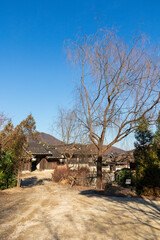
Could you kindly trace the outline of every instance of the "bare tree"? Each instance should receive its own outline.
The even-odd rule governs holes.
[[[63,153],[65,159],[67,159],[67,166],[74,153],[75,149],[75,143],[79,133],[78,130],[76,123],[77,122],[76,120],[75,111],[67,110],[60,108],[58,114],[57,129],[61,139],[62,139],[63,143],[60,150],[61,150],[61,153]]]
[[[75,42],[73,40],[69,45],[69,57],[75,60],[79,67],[81,76],[79,84],[79,95],[80,99],[77,114],[79,122],[88,132],[90,138],[98,150],[97,169],[97,188],[101,188],[102,182],[102,157],[104,152],[114,144],[120,141],[134,131],[136,123],[145,115],[151,117],[156,105],[159,103],[160,96],[159,91],[160,74],[159,60],[154,51],[150,49],[148,43],[143,36],[135,36],[129,44],[127,44],[118,37],[115,33],[104,30],[100,30],[95,35],[82,37]],[[105,138],[107,139],[107,143],[105,147],[103,147]],[[114,131],[114,134],[109,134]]]

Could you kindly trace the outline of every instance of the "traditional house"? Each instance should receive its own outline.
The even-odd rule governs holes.
[[[32,156],[30,161],[24,161],[23,167],[22,170],[25,171],[33,171],[37,169],[39,170],[54,169],[57,164],[60,164],[62,156],[53,148],[50,148],[41,143],[35,142],[30,142],[28,147],[27,152],[31,154],[31,156]]]
[[[37,169],[40,170],[55,169],[56,166],[60,164],[64,164],[68,163],[69,167],[74,170],[80,169],[82,167],[86,167],[90,169],[90,171],[95,172],[96,170],[97,149],[92,145],[83,145],[81,144],[67,145],[48,146],[47,144],[35,142],[30,142],[27,150],[32,156],[30,162],[26,161],[23,166],[23,170],[33,171]],[[109,152],[106,151],[103,157],[102,169],[106,172],[113,172],[120,169],[125,168],[130,168],[130,164],[134,161],[133,155],[133,151],[129,152],[121,151],[120,149],[118,154],[116,148],[111,148]],[[66,156],[68,151],[68,156],[71,156],[68,162]]]
[[[132,163],[134,162],[133,151],[127,151],[125,152],[120,154],[116,153],[111,153],[104,156],[103,161],[103,169],[106,171],[114,172],[115,171],[120,170],[124,168],[130,168]]]
[[[92,148],[91,145],[87,145],[77,144],[76,143],[73,155],[68,164],[70,168],[76,170],[82,167],[86,167],[90,169],[92,171],[96,170],[96,159],[97,153],[96,155],[95,149]]]

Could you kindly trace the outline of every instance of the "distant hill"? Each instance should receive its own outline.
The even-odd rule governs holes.
[[[62,144],[62,141],[61,141],[49,134],[47,134],[42,132],[40,133],[39,134],[39,141],[44,142],[46,142],[50,145],[55,145],[53,146],[58,145]]]
[[[116,153],[121,154],[127,152],[125,150],[112,146],[104,152],[104,155],[107,155],[111,153]],[[92,144],[90,145],[92,149],[94,149],[95,152],[97,152],[97,151],[96,147]],[[102,147],[105,148],[105,145]]]
[[[111,147],[103,153],[105,154],[103,155],[106,155],[112,153],[116,153],[121,154],[127,152],[125,150],[115,147],[111,146],[113,147]]]
[[[109,155],[107,154],[114,153],[121,154],[126,153],[126,151],[122,149],[112,146],[111,147],[103,153],[105,154],[103,155]],[[91,151],[93,153],[97,154],[98,152],[98,151],[95,145],[92,143],[93,144],[85,145],[77,144],[77,146],[76,144],[77,148],[81,148],[83,149],[83,146],[87,146],[87,148],[83,150],[85,151]],[[103,145],[103,149],[104,148],[107,146]]]
[[[53,136],[52,135],[41,132],[40,134],[39,132],[39,141],[49,143],[47,144],[55,146],[57,145],[61,145],[64,143]],[[120,154],[126,152],[126,151],[116,147],[111,146],[113,147],[111,147],[107,150],[105,151],[104,155],[106,155],[112,153],[116,153]],[[96,149],[94,145],[93,144],[89,145],[92,147],[90,148]]]

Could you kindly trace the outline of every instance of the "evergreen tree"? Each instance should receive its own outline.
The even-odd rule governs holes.
[[[158,159],[160,163],[160,113],[159,111],[158,117],[156,123],[156,131],[154,137],[154,146],[156,152],[157,150]]]
[[[14,173],[14,164],[12,160],[12,156],[11,153],[1,152],[0,155],[0,189],[2,189],[2,190],[6,188],[12,187],[16,185],[16,177]]]
[[[156,143],[160,143],[160,113],[159,111],[158,117],[156,123],[156,130],[154,138],[154,140]]]
[[[136,166],[136,187],[137,191],[140,195],[142,193],[144,194],[148,192],[150,192],[146,189],[152,189],[151,193],[156,195],[156,193],[155,189],[160,186],[160,170],[158,158],[156,149],[155,148],[153,142],[153,135],[150,129],[149,128],[149,122],[145,117],[140,121],[139,122],[137,128],[135,132],[135,137],[137,141],[135,144],[135,150],[134,155]]]
[[[18,125],[14,127],[10,120],[8,123],[0,133],[0,141],[2,144],[2,150],[8,152],[12,154],[12,160],[14,165],[14,169],[17,179],[17,186],[20,186],[21,178],[20,180],[21,171],[24,160],[25,158],[26,160],[28,156],[27,149],[28,145],[28,141],[30,138],[33,139],[37,137],[36,124],[34,119],[32,115],[30,114],[29,116]]]

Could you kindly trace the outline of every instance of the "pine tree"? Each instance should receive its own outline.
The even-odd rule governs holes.
[[[158,159],[160,164],[160,113],[159,111],[158,117],[156,123],[156,131],[154,137],[154,146],[156,152],[157,150]]]
[[[137,141],[135,144],[135,150],[134,155],[136,166],[136,185],[137,193],[141,194],[142,193],[144,194],[149,192],[149,189],[152,189],[151,194],[157,195],[155,188],[160,187],[160,171],[158,158],[156,149],[155,148],[153,142],[153,135],[150,129],[149,128],[149,121],[144,117],[138,124],[137,128],[135,132],[135,137]]]
[[[154,140],[156,143],[160,143],[160,113],[159,111],[158,117],[156,123],[156,130],[154,138]]]

